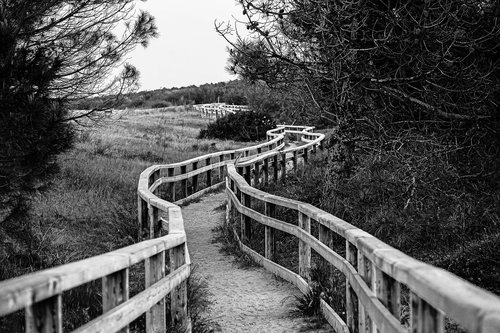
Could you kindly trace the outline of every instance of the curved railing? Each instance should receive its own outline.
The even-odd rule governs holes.
[[[172,322],[190,332],[190,322],[187,311],[186,281],[190,274],[190,260],[180,205],[222,185],[227,171],[226,185],[229,209],[235,209],[242,215],[241,247],[272,272],[294,283],[304,292],[309,291],[308,280],[312,249],[345,275],[348,285],[346,292],[347,324],[322,300],[322,309],[326,318],[338,332],[356,332],[358,326],[369,332],[403,332],[398,320],[400,284],[406,285],[412,292],[412,322],[416,332],[442,332],[442,311],[473,332],[498,332],[500,325],[500,303],[498,298],[444,271],[422,263],[392,248],[359,229],[310,205],[264,193],[250,186],[278,180],[286,176],[287,171],[297,172],[322,143],[325,135],[312,132],[313,127],[295,126],[279,126],[267,133],[269,141],[252,147],[209,154],[178,163],[151,166],[141,173],[138,186],[139,239],[146,239],[134,245],[76,262],[27,275],[0,283],[0,317],[25,308],[27,332],[62,332],[62,296],[64,292],[97,279],[102,279],[102,296],[103,314],[79,328],[75,332],[126,332],[129,323],[146,312],[146,332],[166,331],[165,297],[169,295]],[[274,254],[274,230],[284,231],[299,238],[299,274],[289,271],[272,261]],[[265,256],[261,256],[242,243],[250,236],[250,220],[266,225]],[[145,263],[145,290],[129,299],[129,268],[141,262]],[[282,206],[297,212],[299,227],[275,219],[276,206]],[[328,246],[333,232],[347,239],[347,256],[345,260]],[[304,145],[285,148],[285,134],[299,136]],[[265,203],[266,215],[251,209],[251,202],[256,200]],[[310,226],[315,220],[319,225],[319,238],[310,235]]]
[[[278,152],[274,151],[233,164],[229,164],[226,190],[228,198],[227,217],[232,213],[240,216],[241,225],[239,235],[233,225],[233,231],[240,244],[240,248],[271,272],[295,284],[304,294],[310,290],[311,249],[346,277],[345,302],[346,322],[322,299],[320,303],[322,312],[336,332],[361,332],[406,333],[409,329],[401,324],[400,313],[402,289],[410,294],[410,333],[444,332],[445,315],[472,333],[500,333],[500,298],[465,281],[446,271],[421,262],[397,250],[364,231],[332,215],[308,204],[269,194],[251,186],[270,181],[277,182],[285,175],[277,171],[279,164],[284,171],[287,165],[297,173],[301,162],[306,163],[310,152],[314,151],[322,137],[305,129],[286,126],[275,131],[299,134],[305,145]],[[298,273],[289,270],[275,262],[275,229],[299,239],[299,264]],[[264,256],[249,247],[253,222],[265,226],[264,241]],[[297,213],[297,225],[276,219],[276,210],[279,206]],[[345,240],[346,258],[333,251],[333,239],[335,235]],[[318,231],[316,235],[311,234],[311,224]]]

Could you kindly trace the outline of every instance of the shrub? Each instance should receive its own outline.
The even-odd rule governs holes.
[[[268,115],[251,111],[240,112],[221,117],[214,122],[208,125],[206,129],[201,129],[197,139],[210,138],[240,141],[256,141],[265,139],[267,131],[275,127],[275,122]]]

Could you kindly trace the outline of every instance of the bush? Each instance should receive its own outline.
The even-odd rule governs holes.
[[[459,179],[453,176],[453,168],[446,166],[447,161],[441,156],[433,159],[431,154],[420,149],[412,154],[422,157],[423,164],[415,162],[411,164],[401,163],[405,160],[390,154],[360,154],[359,166],[348,179],[339,180],[333,188],[329,178],[327,153],[312,158],[302,178],[288,177],[285,187],[273,186],[266,187],[267,192],[309,203],[337,216],[375,236],[390,245],[415,258],[447,270],[471,282],[496,294],[500,293],[497,282],[500,277],[500,266],[495,254],[498,253],[500,235],[497,230],[499,193],[494,185],[483,184],[477,181],[468,183],[469,179]],[[402,149],[399,152],[402,156],[409,152]]]
[[[251,111],[240,112],[221,117],[214,122],[208,125],[206,129],[201,129],[197,139],[211,138],[240,141],[258,141],[266,138],[266,131],[273,129],[276,125],[274,121],[268,115]]]

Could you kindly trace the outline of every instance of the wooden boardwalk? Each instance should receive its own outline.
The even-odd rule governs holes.
[[[24,309],[27,332],[62,333],[63,311],[63,293],[96,280],[101,280],[103,313],[74,332],[128,332],[128,324],[146,313],[146,332],[165,332],[171,324],[191,332],[191,322],[187,309],[187,293],[186,280],[190,276],[193,260],[204,261],[190,240],[219,261],[219,268],[210,260],[206,266],[217,267],[212,272],[213,289],[229,293],[216,295],[215,301],[229,306],[212,315],[221,317],[221,326],[227,325],[226,331],[248,331],[253,328],[267,332],[277,332],[288,323],[287,331],[299,329],[302,325],[285,316],[286,310],[270,299],[285,299],[291,289],[284,288],[269,273],[258,273],[261,277],[252,282],[257,275],[230,271],[228,258],[217,257],[205,238],[202,242],[196,232],[211,222],[212,209],[221,203],[221,199],[202,201],[207,207],[193,205],[182,210],[179,205],[225,187],[228,209],[237,218],[240,232],[235,234],[242,249],[269,272],[293,284],[304,294],[311,289],[310,269],[316,260],[327,263],[345,278],[346,286],[344,294],[345,315],[338,315],[324,299],[320,300],[321,312],[336,333],[378,333],[444,333],[446,320],[457,322],[469,333],[500,333],[500,298],[465,281],[446,271],[421,262],[391,247],[355,226],[311,205],[262,192],[255,187],[262,183],[280,183],[288,173],[307,172],[309,157],[322,147],[324,135],[313,131],[314,127],[282,125],[267,132],[268,141],[252,147],[209,154],[174,164],[151,166],[142,172],[138,184],[138,243],[112,252],[6,281],[0,283],[0,317]],[[291,271],[275,262],[277,230],[297,239],[299,271]],[[129,298],[129,269],[135,265],[144,270],[145,290]],[[266,231],[260,240],[265,246],[264,256],[250,248],[251,223],[259,223]],[[297,217],[296,223],[281,221],[275,212],[281,207]],[[345,244],[345,256],[335,252],[331,246],[334,238]],[[285,148],[285,136],[295,137],[303,144]],[[244,297],[257,298],[267,296],[259,302],[243,302]],[[402,304],[407,307],[408,320],[401,320]],[[170,320],[167,324],[166,301],[170,301]],[[255,210],[257,201],[265,212]],[[273,304],[270,310],[265,304]]]

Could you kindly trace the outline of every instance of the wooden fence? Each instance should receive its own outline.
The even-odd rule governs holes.
[[[395,249],[360,229],[328,213],[308,204],[269,194],[252,187],[262,183],[277,182],[283,177],[288,165],[290,172],[308,172],[301,165],[307,163],[310,154],[315,152],[323,137],[306,129],[286,126],[277,131],[299,134],[305,145],[280,151],[274,151],[233,164],[229,164],[226,190],[228,198],[227,216],[239,214],[240,234],[233,229],[242,249],[268,270],[284,279],[293,283],[305,294],[310,290],[310,270],[312,266],[312,251],[339,272],[345,276],[345,322],[324,300],[320,301],[321,311],[336,332],[427,333],[445,333],[445,316],[458,323],[470,333],[500,333],[500,298],[469,283],[446,271],[421,262]],[[294,272],[276,263],[276,229],[298,239],[298,272]],[[250,248],[249,240],[253,238],[251,224],[264,225],[264,256]],[[410,312],[409,325],[403,325],[401,318],[401,293],[410,294],[409,308]],[[279,207],[296,212],[297,225],[277,219],[276,212]],[[332,250],[334,237],[343,239],[345,243],[345,258]],[[251,208],[264,206],[264,213]],[[313,236],[311,229],[318,230]]]
[[[206,104],[194,105],[194,109],[200,112],[201,118],[217,119],[226,115],[234,113],[248,111],[249,107],[245,105],[230,105],[223,103],[214,103],[210,104]]]
[[[295,126],[279,126],[267,133],[269,141],[252,147],[209,154],[179,163],[152,166],[141,173],[138,186],[139,243],[94,257],[5,281],[0,283],[0,317],[20,310],[25,309],[26,332],[62,332],[63,292],[98,279],[102,279],[102,298],[103,314],[79,328],[75,332],[127,332],[129,324],[145,312],[147,333],[167,330],[165,300],[169,294],[172,323],[190,332],[191,328],[187,310],[186,280],[190,274],[190,260],[180,205],[225,184],[228,197],[228,208],[241,214],[242,240],[251,238],[249,225],[253,220],[266,226],[265,256],[261,256],[241,242],[241,247],[272,272],[294,283],[305,293],[309,290],[309,269],[311,265],[311,248],[346,276],[347,325],[323,300],[321,306],[326,318],[338,332],[393,332],[407,332],[398,321],[400,285],[405,284],[412,293],[412,333],[443,332],[443,313],[459,322],[471,332],[500,332],[500,302],[498,298],[466,282],[447,272],[422,263],[392,248],[359,229],[310,205],[267,194],[250,186],[268,182],[276,182],[290,172],[298,172],[322,144],[324,135],[311,132],[313,127]],[[274,263],[274,230],[284,231],[299,238],[299,275]],[[129,269],[141,262],[145,263],[145,289],[129,299]],[[277,205],[296,211],[299,227],[275,219]],[[346,239],[347,259],[342,258],[328,246],[333,232]],[[285,135],[298,136],[304,145],[285,149]],[[250,208],[255,201],[265,202],[266,214],[261,214]],[[312,222],[319,224],[319,237],[314,237],[310,232]]]

